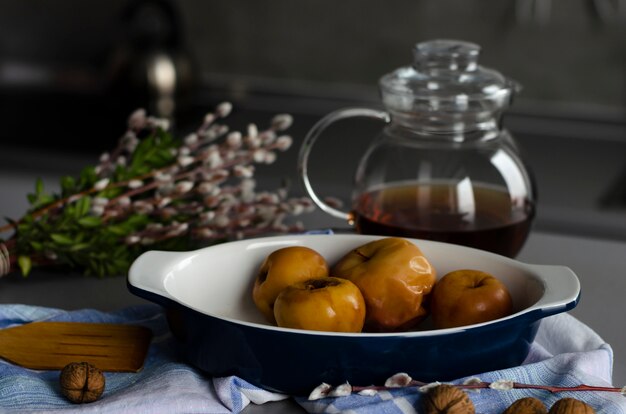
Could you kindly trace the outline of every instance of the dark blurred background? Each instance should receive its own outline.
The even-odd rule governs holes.
[[[172,118],[177,131],[192,128],[218,101],[229,100],[236,104],[232,124],[243,127],[248,122],[268,123],[274,113],[290,112],[297,120],[292,132],[296,146],[267,175],[294,177],[297,147],[315,121],[333,109],[350,105],[380,106],[377,88],[379,76],[410,63],[413,44],[433,38],[452,38],[472,41],[482,46],[481,61],[524,85],[504,123],[513,132],[537,180],[539,192],[537,229],[626,240],[626,0],[399,0],[384,2],[371,0],[317,1],[112,0],[106,1],[54,0],[0,0],[0,174],[0,186],[16,180],[7,171],[37,171],[52,179],[57,174],[74,174],[80,163],[93,163],[101,152],[114,146],[124,128],[128,113],[140,106],[155,114]],[[379,126],[359,125],[343,138],[319,144],[328,168],[317,166],[317,180],[328,194],[349,199],[346,189],[360,154]],[[27,160],[20,156],[26,148],[30,155]]]

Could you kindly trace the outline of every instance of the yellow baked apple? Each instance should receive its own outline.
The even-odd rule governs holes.
[[[407,329],[419,322],[426,316],[425,298],[429,295],[436,280],[436,271],[418,247],[404,238],[389,237],[376,240],[363,245],[349,252],[333,266],[331,272],[333,276],[350,280],[360,289],[366,304],[366,329],[376,331],[390,331]]]
[[[252,294],[255,305],[270,322],[275,322],[273,309],[274,303],[280,292],[288,286],[298,282],[328,276],[328,266],[324,257],[314,250],[303,246],[291,246],[276,250],[267,256],[261,265],[256,276]]]
[[[348,280],[334,277],[327,277],[304,281],[286,287],[277,297],[274,307],[274,315],[278,326],[283,327],[320,331],[343,332],[361,332],[364,324],[366,309],[363,297],[358,287]]]
[[[512,311],[512,298],[506,286],[501,281],[491,274],[482,271],[469,269],[461,269],[446,274],[436,283],[431,296],[431,315],[436,328],[448,328],[468,325],[485,322],[509,315]]]

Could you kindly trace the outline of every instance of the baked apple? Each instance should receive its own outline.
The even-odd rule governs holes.
[[[431,315],[436,328],[448,328],[468,325],[485,322],[509,315],[512,311],[512,300],[509,291],[501,281],[489,273],[477,270],[464,269],[451,272],[445,275],[436,283],[431,296]]]
[[[306,280],[328,276],[328,266],[325,259],[315,250],[302,246],[291,246],[276,250],[267,256],[261,265],[256,277],[253,289],[253,300],[257,307],[270,322],[275,322],[273,309],[274,303],[280,292],[289,285]]]
[[[436,279],[436,271],[417,246],[406,239],[391,237],[373,241],[352,250],[336,263],[331,270],[332,275],[350,280],[361,290],[367,307],[366,318],[366,329],[376,331],[390,331],[406,329],[421,321],[427,314],[424,300],[431,291]]]
[[[358,287],[348,280],[334,277],[327,277],[300,282],[286,287],[277,297],[274,307],[274,315],[278,326],[283,327],[321,331],[344,332],[360,332],[364,324],[366,309],[363,297]]]

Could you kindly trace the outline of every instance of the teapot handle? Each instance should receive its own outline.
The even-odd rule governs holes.
[[[390,117],[387,112],[373,109],[363,108],[346,108],[332,112],[324,117],[315,124],[307,134],[303,142],[299,153],[298,168],[301,180],[307,192],[317,206],[327,213],[334,217],[348,221],[350,220],[350,214],[346,212],[336,209],[326,203],[315,193],[309,179],[308,172],[308,161],[311,150],[314,144],[321,134],[332,124],[337,121],[348,118],[357,117],[363,117],[381,120],[386,123],[390,123]]]

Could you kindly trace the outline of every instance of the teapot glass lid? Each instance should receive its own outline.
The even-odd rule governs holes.
[[[433,40],[416,44],[414,51],[414,60],[412,65],[399,68],[381,78],[380,86],[384,104],[390,110],[408,111],[415,110],[438,110],[455,111],[494,110],[503,108],[508,104],[512,94],[519,86],[497,71],[479,65],[480,46],[469,42],[453,40]]]

